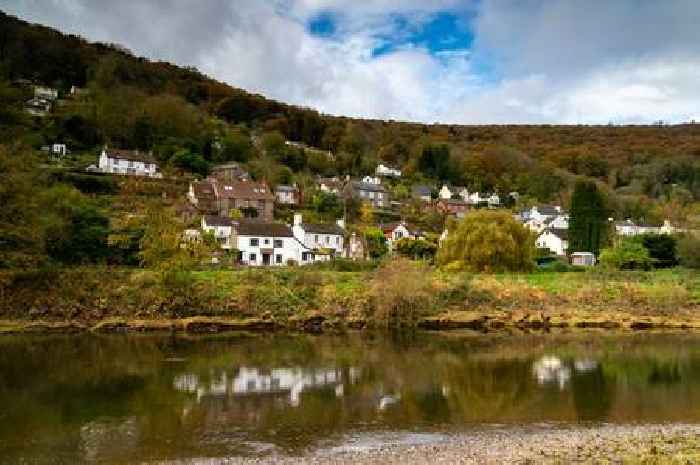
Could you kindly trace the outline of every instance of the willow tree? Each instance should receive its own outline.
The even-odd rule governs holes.
[[[603,196],[593,181],[578,181],[575,186],[571,202],[569,229],[569,244],[568,251],[573,252],[591,252],[598,256],[607,236],[607,221],[608,213]]]
[[[443,241],[437,255],[437,262],[441,267],[452,270],[463,270],[480,272],[529,271],[534,267],[535,248],[534,237],[530,231],[514,219],[511,213],[485,210],[470,213],[461,221],[448,230],[447,238]]]

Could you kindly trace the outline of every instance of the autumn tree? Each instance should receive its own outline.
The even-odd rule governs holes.
[[[534,265],[535,250],[534,237],[528,229],[514,219],[512,215],[506,212],[481,210],[469,214],[461,221],[449,230],[447,238],[442,243],[437,255],[437,262],[441,267],[451,270],[465,270],[479,272],[530,271]]]

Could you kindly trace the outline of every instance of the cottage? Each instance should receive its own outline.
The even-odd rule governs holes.
[[[397,178],[401,177],[401,170],[395,169],[387,166],[383,164],[379,164],[375,171],[376,176],[393,177]]]
[[[432,187],[425,185],[414,185],[412,188],[412,196],[415,198],[424,202],[430,202],[432,199]]]
[[[238,257],[240,263],[252,266],[279,266],[293,264],[302,265],[315,262],[315,252],[304,245],[295,238],[292,229],[287,225],[275,223],[240,221],[234,227],[235,241],[239,256]]]
[[[212,213],[219,213],[216,191],[214,182],[206,181],[202,181],[198,182],[191,182],[189,188],[187,196],[192,205],[193,205],[203,212]]]
[[[365,182],[364,180],[360,182],[356,181],[351,182],[350,185],[351,195],[356,198],[358,198],[362,201],[370,203],[375,208],[385,208],[390,206],[390,200],[389,195],[385,188],[378,182],[374,183],[379,179],[377,178],[366,177],[365,180],[368,178],[373,181],[373,182]]]
[[[469,208],[468,204],[462,200],[458,199],[440,199],[437,203],[437,209],[444,214],[449,215],[453,215],[459,218],[463,218]]]
[[[564,229],[547,228],[537,237],[536,244],[538,248],[547,249],[556,255],[561,256],[566,255],[568,247],[568,230]]]
[[[571,264],[577,266],[594,266],[596,263],[596,258],[594,254],[590,252],[575,252],[570,255]]]
[[[539,222],[543,222],[548,219],[556,216],[562,213],[562,209],[560,206],[542,205],[537,206],[533,206],[531,209],[522,211],[521,215],[525,221],[532,220]]]
[[[391,223],[384,225],[380,225],[380,228],[383,232],[388,242],[391,243],[405,238],[412,239],[416,239],[422,236],[422,232],[417,228],[403,221],[396,223]]]
[[[324,260],[336,257],[343,257],[345,248],[344,240],[345,234],[345,225],[343,220],[338,220],[336,224],[330,223],[303,223],[302,214],[295,214],[292,229],[295,238],[302,244],[309,249],[314,251],[317,260]]]
[[[438,197],[439,199],[448,200],[453,198],[453,193],[449,186],[445,185],[443,185],[441,189],[440,189],[438,193]]]
[[[214,184],[217,196],[218,207],[220,214],[227,214],[235,209],[240,211],[245,218],[258,218],[264,221],[272,221],[273,217],[274,203],[275,198],[265,183],[249,181],[233,181],[231,182]]]
[[[648,234],[672,234],[685,231],[682,229],[672,226],[669,220],[664,221],[663,225],[659,226],[641,223],[637,224],[628,219],[624,221],[615,223],[615,230],[617,235],[626,236],[632,236]]]
[[[149,177],[158,178],[163,178],[158,166],[149,154],[137,151],[112,149],[104,148],[101,153],[98,164],[100,171],[107,173]]]
[[[211,169],[211,176],[222,182],[245,181],[250,179],[249,173],[242,168],[239,163],[233,162],[215,165]]]
[[[290,185],[278,185],[275,189],[275,193],[276,203],[283,205],[297,205],[301,203],[300,192],[296,185],[288,186]]]
[[[201,229],[206,233],[211,233],[214,237],[222,249],[228,250],[233,249],[235,245],[233,239],[233,223],[230,218],[211,215],[204,215],[201,220]]]

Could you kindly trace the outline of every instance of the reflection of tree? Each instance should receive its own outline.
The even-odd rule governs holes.
[[[588,421],[593,421],[602,420],[606,418],[613,402],[615,385],[614,379],[607,379],[600,365],[589,371],[583,372],[576,372],[571,380],[571,384],[575,408],[579,420]]]

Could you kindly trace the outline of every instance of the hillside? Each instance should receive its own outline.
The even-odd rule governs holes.
[[[473,189],[520,192],[524,202],[566,202],[575,177],[594,177],[609,195],[612,216],[656,222],[668,217],[680,223],[695,218],[700,191],[700,126],[693,124],[670,126],[487,126],[436,125],[331,117],[310,109],[291,106],[234,88],[191,69],[138,57],[116,45],[95,43],[42,26],[30,24],[0,12],[0,96],[4,109],[0,111],[3,140],[17,141],[34,148],[53,142],[67,142],[82,163],[92,158],[100,145],[153,151],[158,161],[176,170],[204,174],[211,163],[233,160],[245,163],[253,176],[275,183],[309,184],[314,175],[370,174],[379,161],[401,168],[407,176],[393,194],[400,199],[413,182],[452,183]],[[32,95],[12,84],[21,80],[51,86],[66,94],[73,85],[89,91],[63,102],[46,118],[29,118],[21,112],[21,104]],[[333,152],[333,159],[280,144],[286,139]]]

